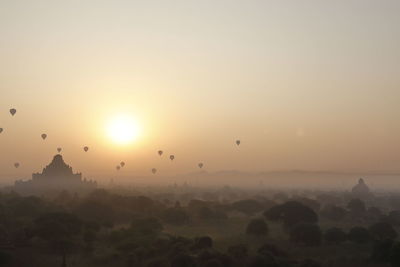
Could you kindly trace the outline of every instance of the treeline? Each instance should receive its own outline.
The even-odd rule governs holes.
[[[116,194],[103,190],[97,190],[86,196],[80,196],[64,192],[51,199],[32,196],[23,197],[13,193],[4,193],[0,195],[0,266],[84,266],[203,267],[255,267],[274,266],[279,267],[364,266],[368,263],[375,264],[369,266],[400,266],[400,244],[397,240],[397,231],[400,224],[400,210],[388,209],[367,205],[391,202],[393,207],[397,205],[397,198],[366,200],[341,198],[336,195],[325,194],[317,197],[289,196],[282,192],[272,195],[255,196],[251,198],[226,202],[191,199],[181,203],[176,196],[166,199]],[[236,236],[242,234],[247,238],[247,242],[234,241],[223,250],[215,248],[215,239],[206,233],[194,238],[179,236],[164,230],[170,225],[181,227],[200,224],[224,226],[235,216],[239,216],[247,222],[241,233],[231,233]],[[334,263],[325,261],[319,257],[306,257],[293,253],[293,248],[311,248],[315,252],[348,246],[355,250],[368,248],[368,256],[354,260],[342,250],[342,259]],[[277,231],[277,226],[282,232],[278,240],[270,237],[272,231]],[[291,244],[290,250],[287,244]]]

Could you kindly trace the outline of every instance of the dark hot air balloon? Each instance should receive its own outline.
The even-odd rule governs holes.
[[[19,168],[20,165],[17,161],[15,164],[14,162],[14,167],[17,168]]]
[[[175,156],[174,155],[170,155],[170,157],[169,157],[172,162],[175,158]]]
[[[122,161],[120,164],[121,167],[124,167],[125,166],[125,162]]]
[[[157,170],[158,169],[154,168],[151,170],[153,174],[156,174]]]
[[[240,140],[236,140],[236,145],[240,146],[239,145],[241,144],[241,141]]]
[[[162,156],[163,152],[162,150],[159,150],[158,153],[159,156]]]
[[[14,108],[13,108],[9,110],[10,113],[13,117],[16,113],[18,111]]]
[[[62,148],[57,148],[57,151],[60,153],[62,150]]]
[[[203,163],[199,163],[198,166],[200,169],[205,165]]]
[[[86,152],[89,150],[89,147],[86,146],[82,149]]]
[[[116,165],[116,169],[119,171],[121,167],[118,165],[117,167]]]
[[[42,134],[41,137],[44,141],[47,137],[47,134]]]
[[[3,131],[3,128],[0,128],[0,133],[4,132]]]

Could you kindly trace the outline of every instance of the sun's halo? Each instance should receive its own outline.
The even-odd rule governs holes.
[[[139,125],[136,120],[131,117],[127,115],[119,115],[110,119],[106,127],[107,133],[109,138],[115,143],[123,145],[131,143],[139,137],[140,133],[140,129]]]

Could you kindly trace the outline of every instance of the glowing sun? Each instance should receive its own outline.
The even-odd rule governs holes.
[[[109,137],[114,143],[121,144],[128,144],[134,141],[139,137],[140,133],[140,128],[138,123],[134,119],[129,116],[125,115],[120,115],[112,118],[108,123],[106,129]]]

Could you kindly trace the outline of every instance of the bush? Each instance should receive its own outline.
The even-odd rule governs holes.
[[[261,219],[255,219],[251,220],[247,226],[246,230],[246,234],[248,235],[259,236],[264,236],[268,234],[268,227],[264,220],[260,218]]]

